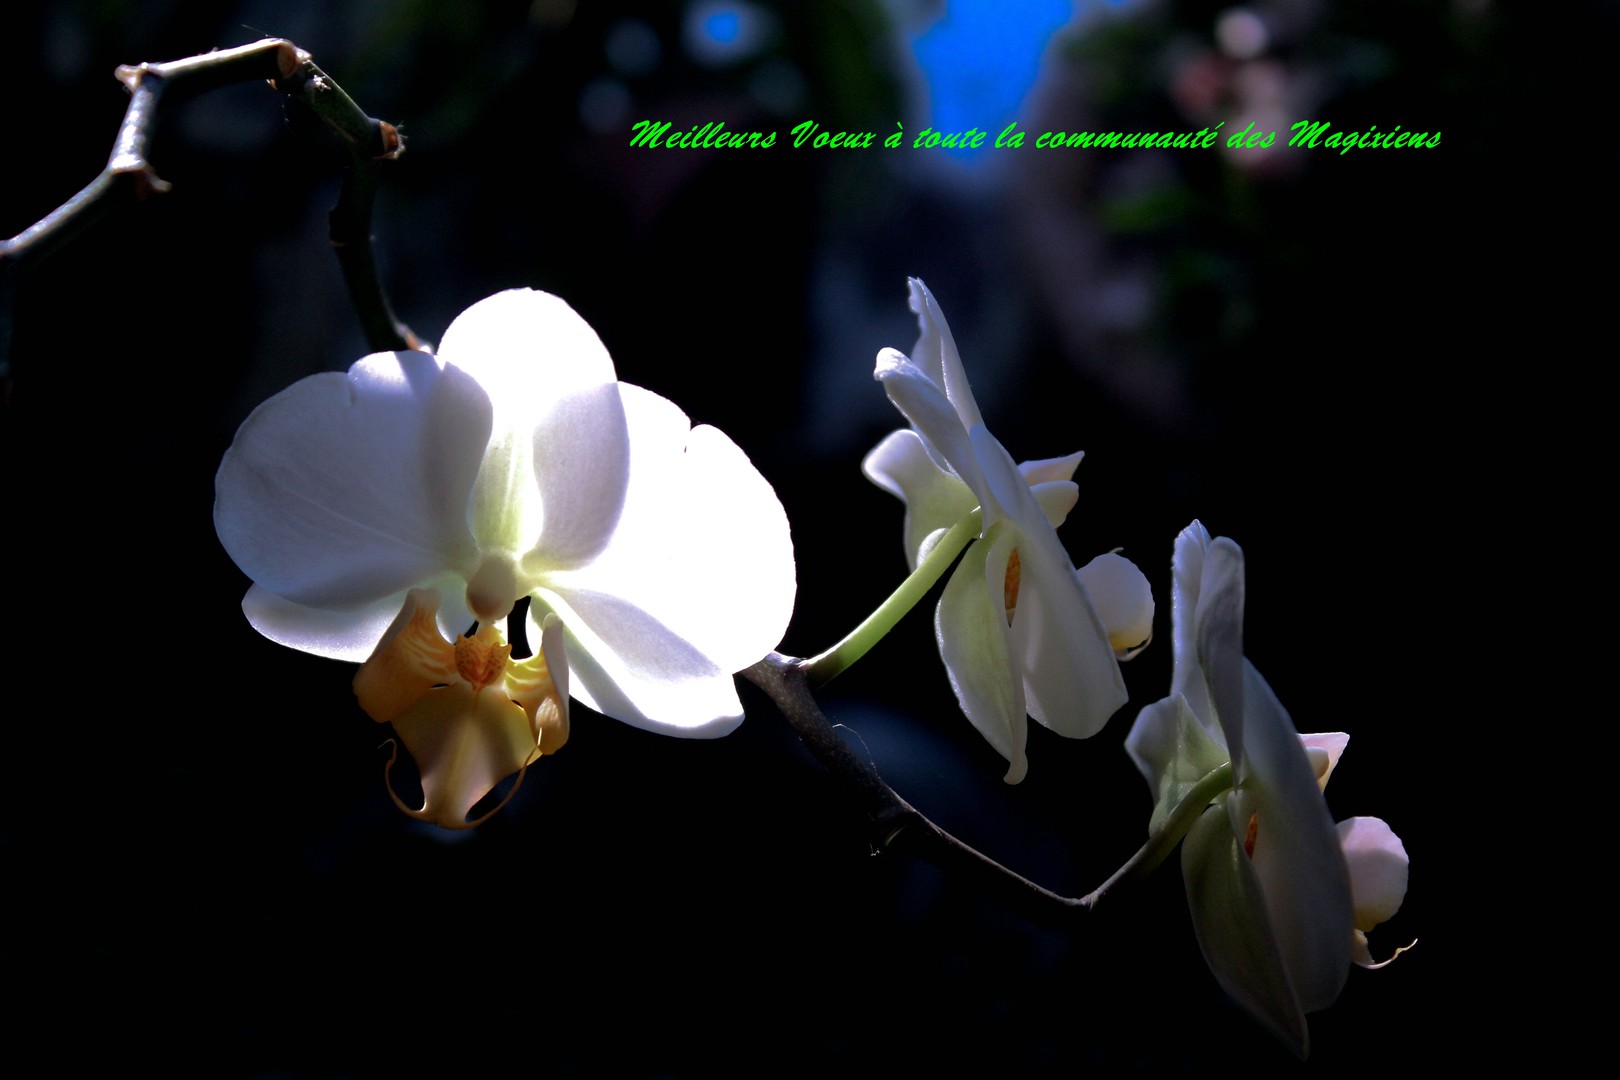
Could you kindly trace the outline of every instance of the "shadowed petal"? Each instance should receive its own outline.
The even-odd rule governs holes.
[[[1106,629],[1109,641],[1119,659],[1128,659],[1135,655],[1152,640],[1154,603],[1149,582],[1135,564],[1116,553],[1106,553],[1096,557],[1076,571],[1089,601]]]
[[[1222,807],[1214,806],[1197,820],[1183,841],[1182,865],[1184,883],[1196,935],[1206,962],[1224,991],[1303,1058],[1310,1052],[1307,1023],[1274,932],[1264,891]]]
[[[864,460],[861,467],[866,476],[879,486],[902,499],[906,508],[903,541],[909,565],[914,569],[943,534],[978,505],[976,498],[966,484],[952,473],[942,470],[928,453],[920,436],[910,428],[890,433]]]
[[[1033,488],[1041,484],[1059,481],[1070,481],[1084,456],[1084,452],[1076,452],[1072,454],[1056,458],[1031,460],[1019,464],[1018,468],[1026,483]]]
[[[1021,782],[1028,768],[1025,752],[1027,733],[1026,702],[1011,648],[1004,607],[1008,564],[1016,545],[1016,531],[1003,526],[968,548],[946,585],[936,610],[936,639],[952,685],[964,714],[992,746],[1010,761],[1007,783]],[[1021,611],[1024,601],[1022,588],[1017,602]]]
[[[1343,987],[1349,968],[1351,912],[1349,881],[1336,832],[1299,734],[1266,682],[1243,657],[1241,633],[1244,607],[1244,566],[1241,548],[1224,537],[1215,539],[1206,551],[1202,591],[1198,600],[1198,649],[1213,702],[1233,760],[1236,790],[1227,803],[1234,834],[1253,826],[1253,867],[1261,886],[1273,932],[1302,1007],[1307,1013],[1331,1004]]]
[[[936,300],[920,279],[912,278],[908,280],[910,309],[918,315],[920,335],[912,354],[916,361],[943,392],[958,415],[962,428],[970,430],[984,423],[975,401],[948,324]]]
[[[1196,519],[1178,535],[1175,542],[1172,566],[1172,654],[1173,662],[1172,691],[1183,695],[1197,718],[1212,738],[1221,739],[1198,654],[1196,617],[1202,580],[1205,553],[1211,542],[1210,535]]]
[[[1031,492],[1049,522],[1054,528],[1062,524],[1078,501],[1079,490],[1077,485],[1071,481],[1059,481],[1041,482],[1031,487]]]
[[[1333,822],[1296,729],[1264,679],[1244,661],[1245,738],[1242,758],[1233,759],[1239,789],[1228,802],[1234,829],[1252,820],[1256,823],[1253,866],[1262,885],[1274,933],[1304,1011],[1323,1009],[1337,999],[1349,974],[1353,914],[1348,873]]]
[[[1155,793],[1155,806],[1149,825],[1149,834],[1155,832],[1198,782],[1228,761],[1226,749],[1208,737],[1181,695],[1174,694],[1142,709],[1125,740],[1126,750]]]
[[[1019,550],[1026,582],[1010,629],[1021,670],[1029,714],[1039,722],[1066,738],[1086,738],[1098,732],[1127,700],[1124,682],[1104,627],[1088,601],[1071,565],[1050,529],[1045,536],[1021,536]]]
[[[939,468],[953,472],[972,490],[976,505],[986,505],[988,491],[967,432],[941,388],[920,369],[895,350],[885,349],[878,354],[875,373],[891,400],[921,437],[928,452],[936,457]]]

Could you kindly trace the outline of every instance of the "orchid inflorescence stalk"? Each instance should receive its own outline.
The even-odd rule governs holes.
[[[214,521],[222,545],[252,582],[241,607],[263,637],[311,654],[360,664],[352,684],[361,711],[392,728],[420,776],[419,806],[395,789],[389,752],[387,794],[405,813],[440,828],[469,829],[501,809],[529,768],[566,745],[574,703],[647,731],[689,738],[724,737],[744,719],[734,677],[741,673],[766,691],[820,760],[858,794],[882,847],[904,844],[1048,912],[1088,911],[1179,849],[1188,905],[1203,957],[1226,993],[1303,1057],[1310,1047],[1306,1015],[1336,1000],[1352,965],[1378,968],[1366,933],[1395,914],[1406,894],[1408,858],[1399,837],[1377,817],[1333,822],[1322,794],[1349,741],[1344,733],[1302,735],[1244,652],[1245,558],[1239,546],[1193,522],[1174,540],[1171,568],[1171,688],[1136,716],[1125,745],[1154,798],[1145,845],[1101,887],[1083,898],[1062,897],[1003,868],[929,822],[840,741],[811,693],[872,650],[942,578],[933,627],[945,674],[966,719],[1007,763],[1008,784],[1028,774],[1029,719],[1068,739],[1096,735],[1128,700],[1119,665],[1150,645],[1156,608],[1148,576],[1117,551],[1099,553],[1077,569],[1056,533],[1077,505],[1080,452],[1018,464],[985,425],[950,328],[933,293],[914,278],[908,298],[920,332],[909,354],[882,349],[873,374],[906,422],[865,456],[864,475],[903,502],[902,549],[911,574],[847,637],[808,660],[776,653],[796,599],[796,561],[787,518],[774,491],[737,443],[653,392],[622,382],[596,332],[559,297],[518,288],[477,301],[449,325],[436,352],[397,327],[373,282],[355,288],[375,317],[374,351],[347,370],[308,376],[262,403],[241,426],[217,473]],[[326,76],[289,43],[274,41],[193,60],[128,69],[127,83],[150,99],[125,125],[141,134],[165,82],[238,71],[281,79],[287,92]],[[112,185],[106,178],[0,252],[9,259],[62,232]],[[389,133],[342,96],[334,127]],[[129,169],[156,180],[144,158]]]

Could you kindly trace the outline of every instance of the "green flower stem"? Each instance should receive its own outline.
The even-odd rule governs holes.
[[[1174,849],[1212,800],[1231,788],[1233,771],[1229,762],[1210,772],[1191,789],[1161,826],[1137,852],[1115,873],[1081,902],[1087,907],[1094,907],[1111,890],[1121,885],[1144,877],[1155,869]]]
[[[947,532],[917,567],[877,609],[839,642],[804,664],[809,687],[819,688],[857,661],[891,630],[937,582],[971,540],[979,535],[982,519],[981,509],[976,508]]]

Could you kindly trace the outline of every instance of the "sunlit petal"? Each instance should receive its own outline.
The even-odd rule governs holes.
[[[216,476],[215,524],[220,539],[237,564],[259,585],[288,601],[314,607],[354,610],[399,593],[446,569],[469,570],[476,552],[466,519],[467,499],[490,433],[491,402],[475,380],[420,353],[368,355],[343,375],[330,373],[304,379],[262,404],[244,421]]]
[[[551,567],[577,565],[607,545],[619,515],[628,468],[628,445],[612,361],[593,329],[558,297],[522,288],[499,293],[467,308],[447,329],[439,353],[441,360],[474,376],[495,404],[493,429],[473,494],[470,523],[481,548],[520,553],[540,549]]]
[[[715,738],[731,733],[744,716],[732,676],[665,625],[624,597],[582,590],[539,590],[530,609],[529,634],[536,636],[535,613],[550,611],[560,620],[569,659],[571,695],[601,713],[644,730],[692,738]]]
[[[728,674],[759,660],[780,641],[792,611],[795,593],[794,557],[787,519],[775,494],[741,450],[720,431],[708,425],[693,426],[679,407],[650,391],[626,384],[620,386],[632,444],[632,468],[626,490],[625,510],[611,542],[591,564],[572,572],[543,575],[543,585],[561,593],[574,590],[632,598],[637,609]],[[600,631],[611,640],[611,628]]]

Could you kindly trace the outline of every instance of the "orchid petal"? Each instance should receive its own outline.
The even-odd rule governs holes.
[[[1016,531],[1005,526],[993,530],[988,538],[975,543],[964,554],[943,591],[936,612],[935,628],[938,645],[952,686],[964,714],[985,739],[1011,764],[1005,778],[1009,784],[1021,781],[1028,769],[1025,747],[1027,735],[1026,703],[1020,678],[1016,677],[1003,602],[1009,562],[1018,541]],[[1019,610],[1026,601],[1020,588]]]
[[[1149,825],[1149,834],[1156,832],[1192,789],[1207,775],[1228,762],[1226,748],[1209,738],[1181,695],[1175,694],[1142,708],[1126,739],[1126,750],[1155,793],[1155,806]]]
[[[1210,737],[1221,739],[1198,654],[1196,616],[1201,588],[1205,553],[1212,540],[1203,525],[1195,520],[1176,537],[1172,565],[1172,655],[1173,661],[1172,692],[1182,694]]]
[[[375,649],[355,675],[353,686],[362,710],[378,722],[391,722],[413,707],[434,688],[460,680],[454,645],[439,632],[435,617],[440,595],[432,589],[411,589]]]
[[[1154,606],[1150,583],[1134,563],[1115,553],[1106,553],[1096,557],[1076,571],[1088,599],[1106,629],[1109,641],[1119,659],[1129,659],[1145,648],[1152,638]]]
[[[577,700],[609,717],[648,731],[690,738],[716,738],[731,733],[744,718],[732,676],[664,624],[622,596],[585,590],[537,590],[530,608],[528,631],[532,637],[539,631],[534,618],[549,611],[560,620],[569,659],[570,691]]]
[[[1224,537],[1215,539],[1206,551],[1197,612],[1197,647],[1213,703],[1233,761],[1235,790],[1227,805],[1234,834],[1243,835],[1251,825],[1258,831],[1248,841],[1271,927],[1301,1006],[1307,1012],[1330,1005],[1342,988],[1348,972],[1351,917],[1349,880],[1332,821],[1297,730],[1265,681],[1243,657],[1244,559],[1239,547]]]
[[[1325,733],[1301,734],[1300,739],[1310,757],[1317,776],[1319,787],[1324,789],[1343,754],[1349,740],[1348,734],[1340,732]],[[1320,754],[1320,765],[1317,761]]]
[[[1402,905],[1408,885],[1409,859],[1401,840],[1383,820],[1371,817],[1354,817],[1338,823],[1337,832],[1349,873],[1354,909],[1354,925],[1358,931],[1368,931],[1393,917]]]
[[[1272,925],[1302,1007],[1307,1013],[1328,1006],[1339,996],[1349,971],[1353,912],[1349,877],[1335,828],[1295,727],[1263,678],[1244,661],[1244,755],[1233,758],[1238,789],[1227,806],[1235,828],[1254,821],[1253,865],[1262,887]]]
[[[493,427],[472,494],[469,516],[480,549],[515,553],[542,552],[548,567],[567,567],[585,562],[609,543],[619,516],[629,467],[628,441],[612,361],[594,330],[559,297],[520,288],[499,293],[467,308],[447,329],[439,353],[441,360],[472,375],[495,402]]]
[[[360,664],[370,656],[405,601],[405,592],[394,593],[350,612],[304,606],[285,599],[256,584],[250,587],[242,602],[243,611],[253,628],[270,640],[311,654]],[[426,581],[423,586],[437,589],[445,598],[439,605],[439,627],[448,638],[464,633],[474,620],[463,599],[458,575],[439,575]]]
[[[589,566],[574,571],[545,575],[542,585],[564,595],[576,590],[627,597],[649,618],[683,640],[726,676],[754,663],[781,639],[792,611],[795,592],[795,567],[788,521],[773,491],[740,449],[720,431],[704,424],[694,428],[679,407],[650,391],[623,383],[620,388],[631,441],[631,471],[626,487],[625,510],[611,542]],[[613,642],[612,627],[598,630]]]
[[[958,415],[962,427],[969,430],[983,425],[983,420],[974,398],[953,337],[942,311],[931,293],[920,279],[912,278],[908,280],[910,308],[918,317],[920,335],[911,355],[924,358],[918,361],[928,375],[944,392]]]
[[[712,426],[694,427],[676,406],[652,392],[623,383],[619,386],[632,447],[625,508],[612,541],[588,567],[545,574],[535,602],[559,616],[568,644],[575,696],[607,715],[645,729],[692,737],[718,737],[735,728],[742,714],[731,674],[759,660],[781,637],[791,613],[795,589],[792,547],[786,517],[771,489],[737,446]]]
[[[929,455],[921,437],[910,428],[888,434],[867,456],[862,463],[863,473],[876,484],[902,500],[906,507],[903,537],[909,566],[914,569],[943,534],[978,505],[977,499],[967,485],[952,473],[942,470]]]
[[[984,477],[987,492],[981,492],[981,500],[988,493],[988,500],[983,501],[986,528],[1000,515],[1017,520],[1024,529],[1052,534],[1045,512],[1036,502],[1029,486],[1008,452],[987,428],[980,426],[968,430],[968,436],[975,458]]]
[[[1193,824],[1182,844],[1183,880],[1196,935],[1205,960],[1223,990],[1303,1059],[1309,1052],[1308,1027],[1271,922],[1264,889],[1221,807],[1212,807]]]
[[[923,439],[925,448],[933,455],[941,468],[955,473],[973,492],[976,505],[986,506],[988,490],[968,435],[949,400],[939,386],[920,369],[895,350],[885,349],[878,354],[875,376],[882,383],[889,397]]]
[[[1063,481],[1071,481],[1078,466],[1084,456],[1084,452],[1076,452],[1062,457],[1046,459],[1029,460],[1019,464],[1018,468],[1028,486],[1035,488],[1042,484]]]
[[[490,399],[472,378],[421,353],[373,354],[357,362],[346,375],[327,373],[305,378],[259,406],[242,425],[216,476],[215,524],[220,539],[232,558],[259,586],[297,605],[353,611],[399,593],[448,568],[467,572],[476,553],[466,519],[466,501],[491,429]]]
[[[1051,526],[1056,527],[1062,524],[1078,501],[1079,487],[1071,481],[1060,480],[1040,483],[1031,487],[1031,493]]]
[[[1129,697],[1104,627],[1092,607],[1055,535],[1048,528],[1044,534],[1022,534],[1018,548],[1025,581],[1010,630],[1022,674],[1029,716],[1067,738],[1086,738],[1098,732]]]

